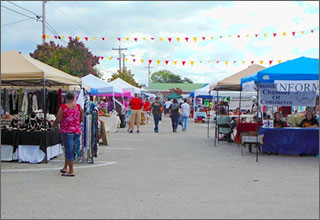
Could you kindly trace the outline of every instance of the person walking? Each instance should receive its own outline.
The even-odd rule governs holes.
[[[169,109],[172,103],[170,99],[168,99],[165,103],[165,115],[169,114]]]
[[[159,101],[160,98],[158,97],[156,97],[155,102],[151,105],[152,115],[153,113],[154,123],[155,125],[154,132],[158,133],[159,132],[159,128],[158,127],[160,119],[162,112],[162,105]]]
[[[144,107],[146,122],[148,124],[150,124],[150,116],[151,104],[148,98],[145,100]]]
[[[74,102],[74,93],[70,91],[66,93],[66,104],[62,104],[58,111],[57,117],[54,123],[55,128],[59,122],[60,126],[61,137],[65,152],[65,162],[64,166],[60,171],[63,176],[74,177],[73,161],[75,160],[75,150],[80,138],[81,130],[81,122],[83,122],[84,117],[84,113],[80,105]]]
[[[186,131],[187,130],[187,126],[188,120],[190,113],[190,105],[188,103],[186,98],[185,97],[184,102],[181,106],[181,111],[182,127],[182,131]]]
[[[179,120],[179,105],[176,98],[174,98],[172,103],[169,108],[169,116],[171,117],[173,132],[176,133],[177,133],[178,124]]]
[[[143,106],[143,102],[142,101],[138,96],[136,93],[135,96],[129,103],[130,108],[131,106],[130,128],[130,129],[129,133],[133,133],[134,127],[135,122],[137,126],[137,133],[139,133],[141,118],[141,110]]]

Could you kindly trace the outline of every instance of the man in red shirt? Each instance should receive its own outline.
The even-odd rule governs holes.
[[[145,117],[147,121],[148,125],[150,122],[149,117],[150,119],[150,114],[151,104],[148,98],[145,100],[144,106],[145,116]]]
[[[130,129],[129,133],[132,133],[134,128],[134,125],[136,122],[137,126],[137,133],[139,133],[140,124],[141,120],[141,110],[143,106],[143,102],[142,101],[138,96],[136,93],[135,96],[129,103],[130,108],[131,106],[131,110],[130,125]]]

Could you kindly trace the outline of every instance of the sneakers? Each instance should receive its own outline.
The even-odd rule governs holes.
[[[129,133],[133,133],[133,130],[130,130]]]
[[[137,134],[138,133],[141,131],[137,130]]]

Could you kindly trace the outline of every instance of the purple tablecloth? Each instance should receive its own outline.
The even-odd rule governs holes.
[[[319,128],[265,128],[261,127],[258,134],[264,134],[262,151],[266,153],[292,154],[299,155],[301,154],[306,155],[314,155],[319,154]]]

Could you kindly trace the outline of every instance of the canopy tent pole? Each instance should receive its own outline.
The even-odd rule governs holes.
[[[238,118],[239,118],[238,123],[240,123],[241,119],[240,115],[241,115],[241,99],[242,99],[241,93],[243,92],[240,89],[239,110],[240,112],[239,112],[239,117]],[[240,142],[238,143],[238,147]],[[241,141],[239,140],[239,141]],[[238,131],[237,131],[238,132]]]
[[[211,116],[210,111],[209,114],[210,116],[209,117],[207,116],[208,123],[207,134],[207,138],[209,138],[209,127],[210,123],[209,125]],[[209,98],[211,94],[211,90],[209,90]],[[210,107],[210,101],[209,103],[209,107]],[[211,108],[209,108],[209,109],[210,109]]]
[[[217,114],[218,108],[216,108],[215,118],[216,116],[215,125],[215,135],[214,142],[214,146],[216,146],[217,136],[217,125],[218,127],[217,122]],[[217,97],[216,95],[217,99],[217,106],[218,104],[219,94],[219,90],[217,90]]]
[[[46,120],[47,116],[46,101],[46,96],[45,83],[46,81],[44,77],[43,79],[43,105],[44,121],[44,142],[46,149],[47,147],[47,118]],[[45,157],[44,159],[47,164],[47,154],[45,151]]]
[[[259,84],[257,84],[257,127],[256,142],[256,161],[258,164],[258,148],[260,148],[259,137]]]

